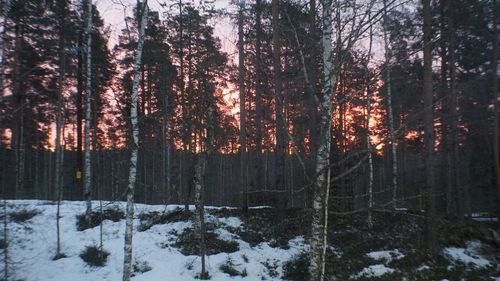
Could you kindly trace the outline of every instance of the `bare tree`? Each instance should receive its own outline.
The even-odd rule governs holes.
[[[193,179],[193,183],[195,190],[196,220],[196,224],[199,238],[201,263],[201,272],[199,278],[203,280],[206,280],[210,278],[206,268],[205,260],[206,254],[206,247],[205,236],[206,230],[204,218],[204,208],[205,186],[205,179],[207,163],[210,156],[213,152],[214,142],[214,128],[213,107],[211,103],[208,108],[207,117],[207,131],[205,141],[205,151],[198,153],[197,160],[195,167],[195,175]]]
[[[130,158],[129,175],[127,190],[126,224],[124,244],[124,258],[123,281],[130,281],[132,262],[132,250],[133,228],[134,204],[134,193],[136,181],[139,138],[138,109],[138,90],[140,78],[139,70],[141,65],[144,42],[145,29],[147,24],[148,10],[147,0],[144,0],[142,7],[142,12],[139,30],[139,35],[133,71],[133,81],[132,96],[131,111],[132,135],[132,150]]]
[[[59,63],[58,92],[58,96],[56,114],[56,128],[55,151],[55,177],[54,184],[57,195],[57,211],[56,215],[57,237],[56,253],[53,259],[58,259],[65,256],[61,251],[60,242],[60,205],[63,193],[62,188],[62,164],[63,159],[62,153],[61,140],[63,137],[63,115],[65,106],[64,103],[64,90],[65,68],[65,42],[64,38],[65,14],[65,0],[60,0],[58,3],[59,12],[60,12],[58,21],[60,30],[59,31],[59,44],[58,48],[59,54]]]
[[[392,72],[391,64],[391,60],[392,54],[388,34],[387,35],[388,29],[387,0],[382,1],[384,5],[383,32],[384,41],[385,57],[385,73],[386,71],[385,83],[387,103],[388,116],[389,122],[389,131],[391,148],[392,168],[392,204],[393,208],[396,208],[397,195],[398,183],[398,178],[397,145],[395,136],[394,119],[392,101],[391,70]]]
[[[330,165],[330,150],[331,122],[333,106],[332,104],[333,98],[333,89],[336,77],[334,76],[332,60],[332,35],[333,31],[332,24],[332,0],[322,0],[323,11],[322,18],[323,25],[322,29],[323,61],[323,93],[322,100],[320,104],[320,117],[318,147],[316,159],[316,171],[317,177],[314,184],[313,211],[311,246],[311,263],[310,268],[311,280],[316,281],[320,281],[324,280],[324,275],[322,271],[322,245],[327,242],[324,236],[324,219],[323,210],[325,206],[325,200],[329,187],[327,183],[328,169]]]
[[[86,97],[86,112],[85,117],[84,140],[85,151],[84,154],[84,187],[86,206],[85,218],[88,225],[90,225],[92,206],[91,198],[92,186],[91,188],[92,180],[91,160],[90,149],[90,136],[91,118],[92,110],[91,112],[92,96],[92,30],[93,26],[92,19],[92,8],[93,10],[92,0],[87,0],[87,26],[86,30],[87,34],[87,74]]]
[[[246,70],[244,64],[245,57],[244,54],[244,42],[243,19],[243,14],[245,6],[245,0],[239,0],[238,25],[238,43],[239,65],[238,69],[239,71],[239,85],[240,119],[240,177],[241,199],[241,206],[244,212],[246,213],[248,209],[248,175],[247,171],[248,161],[247,145],[246,110],[245,87],[245,80]]]
[[[497,192],[497,200],[500,207],[500,92],[498,88],[498,76],[497,72],[498,66],[498,32],[497,5],[497,1],[493,0],[491,6],[491,10],[493,26],[493,47],[492,68],[491,72],[492,76],[492,89],[494,101],[494,125],[493,134],[494,138],[493,143],[494,147],[493,152],[494,150],[495,170],[496,174]],[[498,218],[500,219],[500,208],[498,208],[497,213]]]

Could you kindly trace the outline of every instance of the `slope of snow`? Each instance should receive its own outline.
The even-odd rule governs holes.
[[[484,258],[479,255],[478,250],[480,246],[480,242],[476,241],[471,241],[467,243],[467,248],[462,248],[450,247],[443,249],[444,253],[452,259],[456,261],[460,261],[466,264],[472,264],[477,267],[483,267],[491,265],[491,264],[488,260]]]
[[[355,276],[351,276],[351,278],[368,277],[377,277],[381,276],[385,274],[394,272],[394,269],[384,266],[386,265],[380,264],[374,264],[376,265],[371,265],[365,268],[356,275]]]
[[[389,262],[394,258],[395,259],[399,259],[404,257],[404,253],[403,255],[398,249],[394,250],[388,250],[376,251],[368,253],[366,255],[375,260],[381,260],[383,259]]]
[[[8,213],[23,209],[36,210],[41,213],[23,223],[10,222],[8,226],[9,238],[10,270],[15,280],[35,281],[44,280],[79,281],[120,280],[122,276],[125,220],[114,222],[107,220],[103,221],[103,232],[104,249],[110,253],[106,266],[98,268],[88,266],[79,256],[86,246],[99,245],[99,227],[80,231],[76,231],[76,215],[82,214],[85,209],[85,202],[63,201],[61,207],[61,243],[62,251],[68,257],[53,261],[56,249],[56,206],[51,202],[32,200],[8,201]],[[187,227],[193,227],[191,222],[182,221],[172,223],[155,225],[145,232],[134,231],[133,248],[133,258],[136,263],[146,263],[153,269],[144,273],[136,273],[132,280],[138,281],[142,280],[153,281],[157,280],[168,281],[194,280],[200,269],[200,259],[196,256],[184,256],[177,248],[171,247],[169,242],[175,240],[174,232],[180,233]],[[207,256],[207,268],[213,280],[242,280],[241,276],[232,277],[220,271],[219,266],[231,260],[237,269],[241,271],[246,270],[247,275],[243,280],[280,280],[269,277],[268,269],[262,263],[275,264],[280,277],[282,270],[282,264],[293,256],[306,249],[306,244],[301,236],[289,241],[290,249],[271,248],[266,242],[253,247],[241,240],[237,240],[240,250],[231,254],[223,253]],[[156,206],[136,204],[136,215],[145,212],[159,211],[160,212],[173,210],[180,206]],[[233,227],[240,227],[242,223],[237,217],[219,218],[207,215],[207,221],[215,221]],[[220,239],[235,239],[235,235],[222,228],[217,228]],[[117,207],[124,211],[124,202],[104,203],[104,208]],[[139,223],[137,218],[133,221],[135,230]],[[98,206],[98,202],[94,202],[94,206]]]

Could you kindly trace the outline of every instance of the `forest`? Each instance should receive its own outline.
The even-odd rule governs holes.
[[[205,0],[0,0],[0,222],[1,280],[282,280],[500,280],[500,98],[498,56],[500,3],[495,0]]]

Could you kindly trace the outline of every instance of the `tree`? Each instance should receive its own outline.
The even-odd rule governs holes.
[[[238,50],[239,58],[238,57],[239,86],[240,119],[240,170],[241,206],[245,214],[248,210],[248,166],[247,139],[246,110],[245,87],[245,71],[246,71],[244,63],[245,59],[244,52],[243,16],[243,12],[245,5],[245,0],[240,0],[239,4],[238,21]]]
[[[387,0],[384,0],[384,17],[383,21],[385,57],[385,65],[386,69],[385,74],[385,86],[387,97],[386,96],[389,124],[389,132],[391,145],[392,167],[392,199],[393,203],[392,205],[394,209],[396,208],[397,200],[398,177],[397,146],[395,135],[394,118],[392,101],[392,97],[391,76],[392,78],[391,59],[392,55],[389,40],[387,33],[387,23],[388,19],[387,10]]]
[[[130,159],[129,176],[127,190],[127,200],[126,223],[124,246],[124,258],[123,281],[129,281],[130,279],[132,264],[132,250],[133,228],[134,202],[134,193],[136,181],[137,163],[137,158],[139,142],[139,129],[137,113],[138,111],[138,98],[139,76],[139,71],[142,59],[142,54],[144,43],[145,29],[147,24],[148,10],[147,0],[145,0],[142,5],[141,20],[139,28],[138,41],[133,74],[134,74],[133,82],[131,112],[132,133],[133,145]]]
[[[330,142],[333,94],[334,86],[336,82],[332,62],[332,45],[331,47],[333,29],[332,26],[332,0],[322,0],[323,9],[322,20],[323,25],[322,30],[323,64],[323,93],[320,105],[320,117],[318,147],[316,159],[316,171],[317,177],[314,183],[313,212],[311,247],[311,264],[310,268],[311,280],[318,281],[324,280],[324,274],[322,270],[322,247],[324,244],[324,229],[325,225],[323,213],[329,190],[330,150]]]
[[[424,117],[424,140],[425,152],[424,157],[425,161],[426,181],[426,185],[428,194],[427,198],[428,212],[427,238],[428,246],[431,251],[437,251],[436,216],[434,170],[434,131],[433,104],[432,73],[432,32],[431,28],[432,22],[430,0],[422,0],[423,22],[423,41],[422,39],[424,69],[423,78]]]
[[[85,170],[84,177],[84,191],[86,203],[85,219],[90,226],[91,220],[92,204],[91,199],[92,185],[92,173],[90,143],[90,134],[92,107],[92,33],[93,26],[92,19],[92,10],[93,6],[91,0],[88,0],[87,7],[87,71],[86,94],[86,104],[85,119],[84,140],[85,149],[84,158],[84,166]]]
[[[272,0],[272,35],[273,57],[274,85],[275,119],[275,139],[276,143],[275,150],[275,169],[276,173],[275,186],[276,190],[281,191],[285,191],[285,181],[284,177],[285,173],[285,130],[289,129],[285,126],[285,118],[283,110],[284,106],[284,102],[282,90],[281,67],[281,49],[280,26],[280,4],[279,0]],[[277,207],[278,211],[277,219],[282,221],[284,214],[284,209],[286,206],[286,196],[283,192],[283,195],[279,195],[277,199],[278,203]]]

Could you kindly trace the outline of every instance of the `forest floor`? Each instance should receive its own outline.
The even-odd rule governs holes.
[[[374,228],[368,229],[366,222],[366,213],[347,216],[330,216],[326,272],[330,280],[423,280],[493,280],[500,281],[500,223],[482,213],[482,218],[466,219],[459,222],[442,218],[439,223],[439,240],[440,248],[437,254],[429,254],[423,247],[425,239],[425,221],[421,214],[400,211],[386,213],[374,212]],[[7,206],[8,219],[7,244],[3,238],[3,226],[0,230],[1,272],[3,268],[3,253],[8,243],[8,258],[9,280],[40,281],[53,280],[70,281],[91,280],[120,280],[123,266],[123,235],[125,227],[124,202],[103,202],[103,213],[94,212],[91,225],[87,225],[82,217],[86,202],[72,201],[63,201],[61,207],[61,251],[66,257],[54,260],[56,248],[56,205],[51,201],[29,200],[9,200]],[[206,217],[207,227],[207,268],[212,280],[308,280],[307,272],[311,214],[308,210],[291,209],[281,214],[267,207],[251,208],[246,215],[236,208],[207,207]],[[167,281],[195,280],[200,271],[196,233],[193,227],[193,205],[188,213],[179,206],[171,205],[167,206],[136,204],[133,247],[134,273],[132,280]],[[91,251],[100,245],[100,229],[99,224],[102,219],[103,248],[108,254],[99,255]],[[99,202],[93,201],[94,210],[99,211]],[[3,212],[0,221],[4,221]]]

